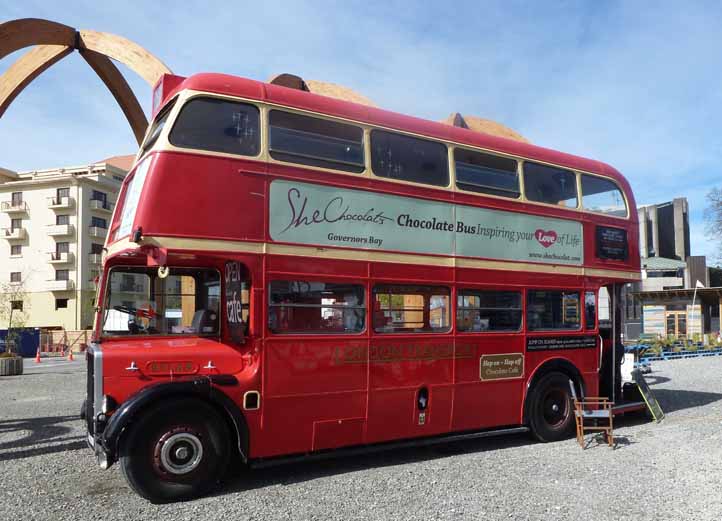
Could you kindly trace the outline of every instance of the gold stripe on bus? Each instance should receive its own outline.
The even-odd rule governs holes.
[[[369,250],[348,250],[323,247],[266,243],[242,242],[221,240],[144,236],[143,244],[174,250],[224,251],[240,253],[299,256],[340,260],[351,260],[415,264],[442,267],[452,267],[536,273],[552,273],[566,275],[618,278],[634,281],[640,278],[640,273],[617,270],[577,267],[562,265],[546,265],[518,262],[511,262],[463,258],[384,252]],[[107,256],[129,249],[135,249],[140,246],[125,239],[109,246]]]

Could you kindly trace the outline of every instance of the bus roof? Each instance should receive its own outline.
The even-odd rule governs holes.
[[[239,97],[291,107],[368,124],[473,146],[549,163],[564,167],[605,175],[616,180],[626,193],[633,208],[634,201],[630,185],[624,176],[613,167],[602,162],[514,140],[482,133],[438,122],[432,121],[286,87],[230,75],[214,73],[199,73],[186,78],[174,78],[172,90],[165,93],[163,103],[177,92],[186,89]]]

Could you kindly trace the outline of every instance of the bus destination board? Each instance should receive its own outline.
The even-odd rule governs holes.
[[[619,260],[623,261],[627,259],[628,255],[627,236],[626,230],[601,226],[596,226],[596,249],[597,257],[602,259]]]

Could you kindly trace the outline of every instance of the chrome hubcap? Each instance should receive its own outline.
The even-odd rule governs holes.
[[[176,459],[182,460],[188,458],[189,452],[189,451],[187,447],[178,447],[176,450],[175,455]]]
[[[164,470],[172,474],[179,475],[186,474],[197,468],[201,461],[203,456],[203,447],[199,438],[194,434],[187,432],[180,432],[172,435],[162,442],[163,443],[160,452],[160,461]]]

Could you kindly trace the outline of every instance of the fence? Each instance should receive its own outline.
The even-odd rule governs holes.
[[[85,351],[91,338],[92,331],[88,330],[53,330],[43,332],[40,336],[40,347],[42,353],[62,355],[66,354],[70,350],[77,352],[81,352]]]

